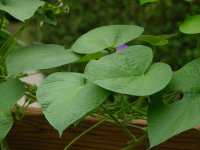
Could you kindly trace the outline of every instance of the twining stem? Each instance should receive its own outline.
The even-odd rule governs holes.
[[[91,127],[86,130],[80,134],[69,143],[64,149],[65,150],[66,150],[74,143],[84,135],[87,133],[101,124],[107,120],[105,119],[102,120]]]
[[[0,150],[9,150],[6,140],[7,139],[2,139],[4,140],[0,140],[0,147],[1,149]]]
[[[101,106],[101,107],[110,117],[111,118],[113,119],[122,130],[122,131],[128,135],[132,140],[134,142],[138,141],[137,140],[137,139],[124,125],[120,123],[118,119],[112,114],[102,105]]]
[[[146,115],[146,113],[140,110],[136,107],[132,106],[131,108],[136,112],[142,115]]]
[[[36,96],[28,93],[25,93],[26,96],[36,100],[37,99]]]
[[[110,119],[110,117],[107,117],[103,119],[99,122],[95,124],[80,134],[69,143],[64,149],[65,150],[66,150],[74,143],[87,133],[93,129],[100,125],[106,121]],[[115,113],[113,114],[115,115],[121,112],[131,106],[133,103],[131,103],[126,106],[122,108],[118,111]]]
[[[4,150],[3,141],[4,140],[0,140],[0,142],[1,150]]]
[[[154,44],[152,49],[153,51],[153,55],[157,54],[156,53],[156,46]]]
[[[72,65],[70,63],[68,66],[68,72],[71,72]]]
[[[16,42],[16,38],[18,38],[21,34],[24,29],[29,25],[31,21],[27,21],[25,24],[24,23],[22,27],[20,27],[20,28],[14,35],[9,38],[8,39],[5,43],[4,41],[4,44],[1,46],[0,51],[2,57],[4,58],[10,51],[13,46]]]
[[[5,78],[7,76],[3,73],[5,72],[3,65],[2,67],[0,63],[0,72],[2,77]]]
[[[5,137],[3,140],[4,141],[4,145],[6,149],[7,150],[9,150],[9,148]]]
[[[136,101],[137,102],[136,105],[132,106],[131,109],[135,111],[135,112],[140,114],[146,116],[146,112],[143,111],[139,109],[138,108],[141,104],[142,101],[146,98],[148,97],[144,96],[143,97],[139,97]],[[138,103],[139,101],[139,105]],[[137,106],[138,106],[138,107],[137,107]]]
[[[139,129],[143,131],[147,130],[146,129],[146,127],[142,127],[132,124],[129,123],[125,125],[130,126],[134,128]]]
[[[2,10],[0,13],[1,13],[0,16],[1,14],[0,19],[1,19],[0,22],[0,33],[1,33],[3,25],[4,15],[5,14]]]
[[[132,150],[139,145],[147,138],[148,134],[147,130],[146,130],[143,136],[142,136],[135,142],[131,144],[130,144],[127,146],[121,149],[122,150]]]

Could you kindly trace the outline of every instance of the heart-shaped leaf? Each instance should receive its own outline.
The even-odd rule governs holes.
[[[200,69],[198,69],[200,65],[200,58],[191,62],[176,72],[174,74],[172,80],[169,85],[167,89],[156,97],[151,104],[148,111],[148,133],[151,147],[155,146],[178,134],[195,126],[200,123]],[[170,91],[182,91],[183,95],[182,99],[179,101],[171,104],[167,104],[163,103],[163,93]]]
[[[51,44],[37,44],[39,45],[34,45],[21,48],[12,52],[8,55],[6,63],[9,76],[10,75],[15,75],[21,72],[39,69],[46,69],[60,66],[66,64],[74,62],[80,59],[80,55],[74,53],[69,50],[65,50],[63,46]]]
[[[2,140],[7,134],[11,128],[13,123],[12,115],[11,110],[15,103],[24,95],[25,91],[25,89],[22,83],[17,79],[11,79],[13,80],[9,80],[0,84],[0,140]]]
[[[22,21],[26,20],[30,18],[34,15],[35,12],[38,8],[39,7],[44,4],[44,2],[40,0],[4,0],[5,2],[5,4],[2,3],[2,0],[0,2],[0,10],[6,11],[7,12],[11,15],[17,19]]]
[[[104,26],[94,29],[83,35],[73,44],[71,49],[75,52],[84,54],[88,54],[95,53],[107,48],[115,48],[136,38],[142,34],[144,30],[143,28],[138,26],[132,25],[111,25],[107,26]]]
[[[186,18],[182,24],[180,26],[180,28],[179,28],[182,33],[191,34],[193,34],[200,33],[200,15],[193,15],[195,16],[190,16]]]
[[[91,54],[87,54],[81,58],[77,61],[76,62],[76,63],[80,63],[90,61],[88,60],[98,59],[108,54],[100,52],[98,52],[96,53]]]
[[[170,34],[172,35],[142,35],[137,38],[137,40],[143,41],[148,43],[152,45],[158,46],[162,46],[168,44],[168,39],[176,35],[174,34]]]
[[[54,128],[58,130],[60,135],[62,134],[63,130],[73,123],[81,118],[86,114],[100,105],[109,95],[109,91],[106,90],[90,82],[85,83],[86,81],[83,74],[77,73],[55,73],[50,75],[39,88],[37,92],[37,97],[42,107],[45,116],[50,123]]]
[[[104,88],[115,92],[133,95],[140,96],[150,95],[159,91],[163,89],[169,82],[171,78],[172,74],[171,68],[167,64],[161,63],[156,63],[151,66],[152,58],[152,50],[148,47],[140,45],[135,46],[131,46],[127,48],[120,52],[114,53],[110,55],[103,57],[98,60],[93,60],[88,63],[85,70],[86,79],[87,78],[96,84]]]

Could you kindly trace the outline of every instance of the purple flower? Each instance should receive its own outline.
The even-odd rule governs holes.
[[[122,44],[124,45],[120,45],[120,46],[116,48],[116,52],[119,52],[126,48],[128,48],[128,45],[126,44]]]

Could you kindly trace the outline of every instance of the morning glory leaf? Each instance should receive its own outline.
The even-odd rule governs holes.
[[[182,24],[181,24],[179,28],[182,33],[189,34],[193,34],[200,33],[200,15],[193,15],[195,16],[190,16],[186,18]]]
[[[100,105],[109,95],[109,91],[106,90],[90,82],[86,82],[83,74],[77,73],[55,73],[50,75],[39,88],[37,92],[37,97],[40,104],[41,104],[44,115],[53,127],[58,130],[60,135],[62,134],[63,130],[76,121],[80,119],[88,113]]]
[[[37,9],[44,4],[44,2],[40,0],[5,0],[5,4],[2,3],[2,1],[0,1],[0,10],[6,11],[7,12],[14,17],[19,20],[24,21],[32,17]]]
[[[25,47],[23,47],[10,53],[7,58],[6,62],[8,73],[9,76],[18,74],[18,73],[32,70],[41,69],[46,69],[56,67],[74,62],[80,59],[80,55],[76,54],[73,52],[69,50],[65,50],[63,46],[51,44],[39,44],[37,45],[33,45]]]
[[[93,59],[98,59],[108,54],[101,52],[96,52],[98,53],[88,54],[87,54],[83,56],[77,61],[74,63],[80,63],[89,61]]]
[[[71,49],[75,52],[83,54],[89,54],[98,52],[107,48],[113,48],[113,49],[138,37],[139,36],[143,33],[144,29],[141,27],[133,25],[110,25],[108,26],[103,26],[92,30],[83,35],[79,38],[76,41],[72,46]]]
[[[189,63],[179,70],[173,74],[172,80],[167,88],[160,94],[156,97],[150,105],[148,112],[148,132],[150,143],[150,148],[157,145],[182,132],[192,128],[199,124],[200,122],[200,75],[199,77],[200,71],[199,67],[200,65],[200,58]],[[163,94],[172,91],[182,91],[183,95],[182,99],[174,103],[170,104],[165,104],[163,101]]]
[[[12,109],[15,104],[24,94],[25,93],[25,89],[22,83],[17,79],[11,79],[13,80],[9,80],[0,84],[0,140],[2,140],[7,134],[11,128],[13,124],[12,111]]]
[[[146,3],[155,2],[159,1],[160,0],[140,0],[140,4],[142,5]]]
[[[127,48],[120,52],[114,53],[110,55],[103,57],[98,60],[93,60],[88,63],[85,69],[85,74],[87,79],[100,86],[106,89],[116,92],[120,93],[133,95],[140,96],[150,95],[159,91],[163,89],[169,82],[171,78],[172,74],[171,68],[167,64],[161,63],[156,63],[151,65],[152,59],[153,58],[152,51],[149,47],[140,45],[132,46]]]
[[[168,44],[168,39],[176,35],[174,34],[170,34],[172,35],[142,35],[137,38],[137,40],[146,42],[152,45],[157,46],[163,46],[167,44]]]

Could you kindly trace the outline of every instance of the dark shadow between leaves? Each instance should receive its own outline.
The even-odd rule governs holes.
[[[170,104],[175,103],[182,100],[183,96],[184,96],[183,92],[179,91],[170,91],[166,92],[163,96],[163,102],[166,104]]]

